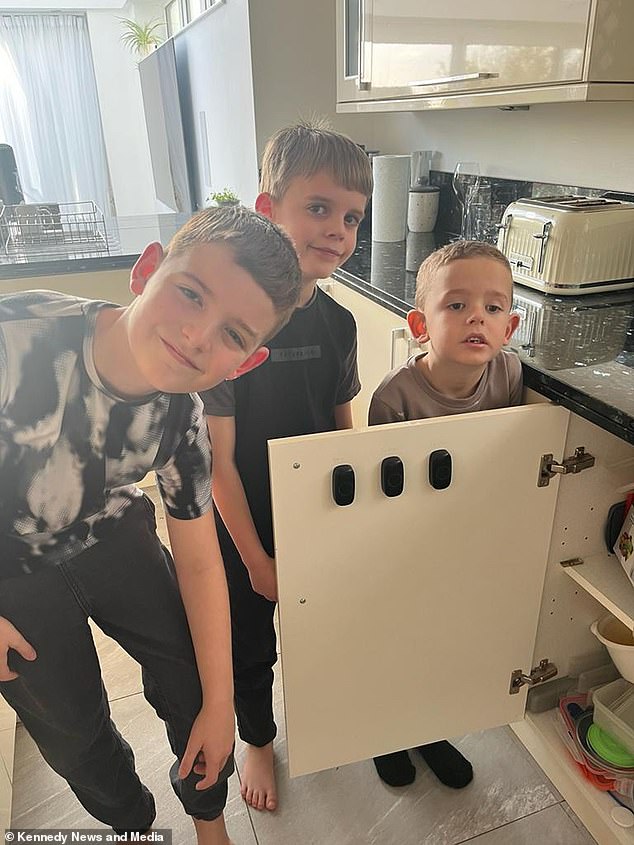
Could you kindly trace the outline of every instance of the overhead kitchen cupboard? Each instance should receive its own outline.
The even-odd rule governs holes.
[[[466,0],[337,0],[337,108],[339,112],[385,111],[525,105],[534,103],[634,99],[634,67],[631,61],[631,45],[634,28],[634,5],[627,0],[540,0],[527,4],[521,0],[483,0],[477,3]]]
[[[634,590],[602,539],[607,507],[623,498],[634,474],[633,446],[566,410],[530,394],[530,406],[270,442],[270,457],[280,603],[280,628],[290,774],[302,774],[434,740],[508,723],[601,845],[634,845],[634,831],[616,827],[610,816],[614,801],[583,781],[557,734],[555,712],[524,713],[527,687],[513,685],[518,672],[527,675],[545,659],[556,665],[560,677],[594,666],[601,649],[588,627],[608,609],[634,630]],[[596,462],[581,472],[552,476],[545,487],[536,485],[545,454],[561,462],[582,445]],[[403,495],[388,498],[381,490],[381,462],[389,456],[400,456],[406,473]],[[444,448],[453,458],[453,481],[446,490],[435,490],[428,481],[430,453]],[[355,468],[355,498],[350,506],[336,506],[332,493],[332,470],[343,464]],[[362,342],[365,323],[358,320]]]

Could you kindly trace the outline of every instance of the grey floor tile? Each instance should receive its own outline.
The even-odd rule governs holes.
[[[401,789],[391,789],[380,782],[370,760],[329,771],[290,780],[287,773],[285,740],[283,727],[281,686],[279,672],[275,687],[275,706],[281,734],[276,741],[277,768],[281,808],[273,814],[250,810],[259,845],[371,845],[455,845],[556,804],[561,799],[550,782],[508,728],[496,729],[461,738],[455,742],[474,765],[475,781],[463,791],[455,791],[440,784],[417,754],[412,756],[417,768],[417,778],[412,786]],[[240,746],[237,752],[238,768],[243,763],[244,751]]]
[[[535,845],[535,843],[548,843],[548,845],[597,845],[595,841],[567,807],[558,804],[470,840],[468,845]]]
[[[112,702],[112,713],[118,728],[134,749],[139,775],[155,796],[158,812],[155,828],[172,828],[174,845],[194,845],[196,840],[193,826],[184,813],[169,784],[168,770],[173,758],[165,736],[164,726],[141,695],[134,695]],[[104,827],[86,813],[64,781],[44,764],[37,748],[24,729],[20,727],[17,734],[13,803],[12,825],[19,828],[99,828]],[[240,796],[238,778],[235,774],[230,780],[229,796],[226,812],[227,828],[236,845],[257,845],[247,810]]]

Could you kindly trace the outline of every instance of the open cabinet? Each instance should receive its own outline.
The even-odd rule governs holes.
[[[273,441],[269,444],[280,605],[280,629],[290,774],[297,775],[503,724],[510,724],[600,844],[634,843],[634,832],[617,827],[609,816],[615,802],[584,782],[555,732],[555,713],[525,714],[527,687],[513,685],[514,672],[527,673],[543,659],[553,661],[561,677],[588,668],[601,648],[589,631],[590,624],[607,608],[634,628],[634,590],[602,541],[606,512],[632,482],[634,453],[631,446],[560,407],[541,403],[515,408]],[[545,486],[537,486],[544,454],[560,462],[581,446],[596,459],[593,466],[578,473],[552,476]],[[402,494],[390,497],[382,490],[381,467],[384,458],[396,456],[403,462],[404,484]],[[337,506],[333,497],[333,469],[347,464],[355,473],[354,501]],[[448,475],[430,473],[431,456],[443,449],[451,455],[451,478],[443,490]],[[561,566],[573,557],[584,561],[576,566]]]

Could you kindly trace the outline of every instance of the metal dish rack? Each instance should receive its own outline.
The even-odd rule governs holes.
[[[0,245],[11,262],[26,262],[66,257],[81,258],[109,254],[109,247],[104,216],[94,202],[81,202],[24,204],[3,206],[0,212]]]

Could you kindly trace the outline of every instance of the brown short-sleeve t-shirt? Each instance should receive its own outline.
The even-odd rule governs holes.
[[[369,410],[369,424],[374,425],[501,408],[521,404],[522,396],[522,372],[520,359],[513,351],[503,349],[488,365],[474,392],[470,396],[463,398],[448,397],[435,390],[416,366],[416,362],[427,353],[419,353],[410,357],[406,362],[389,373],[373,394]]]

